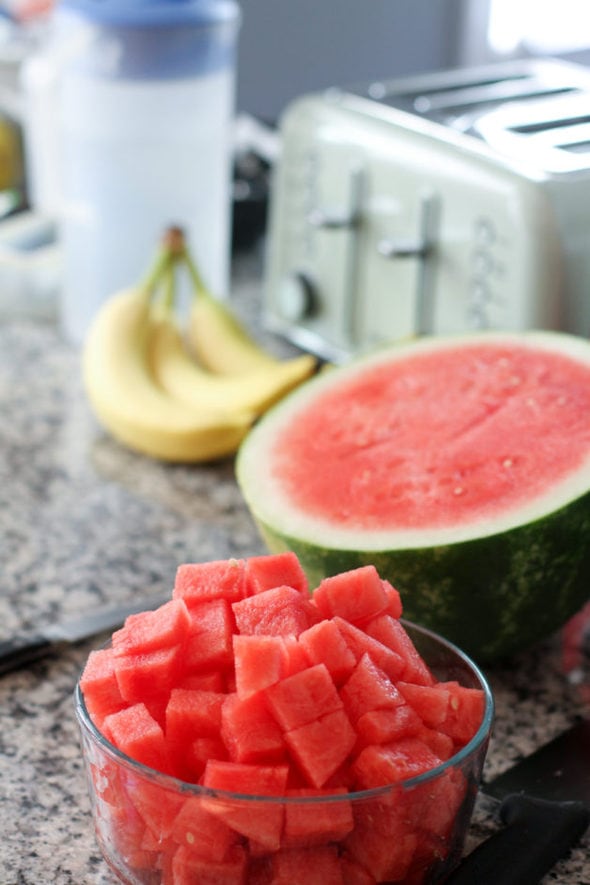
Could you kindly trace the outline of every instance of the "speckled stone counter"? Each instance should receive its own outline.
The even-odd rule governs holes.
[[[197,467],[166,466],[123,450],[96,426],[81,389],[78,352],[63,343],[54,327],[23,321],[0,324],[0,639],[9,637],[14,631],[77,614],[103,602],[129,599],[143,593],[170,590],[177,564],[183,561],[253,555],[264,550],[234,481],[232,461]],[[0,885],[113,885],[115,880],[101,859],[94,837],[71,697],[79,671],[90,649],[104,641],[104,635],[60,655],[0,679]],[[537,648],[487,671],[495,694],[497,716],[485,772],[489,778],[558,733],[585,710],[577,688],[569,684],[560,668],[560,641],[558,635]],[[565,885],[590,884],[590,835],[545,880]],[[236,265],[236,304],[255,318],[259,263],[251,259]],[[479,800],[467,844],[469,849],[496,827],[491,803]]]

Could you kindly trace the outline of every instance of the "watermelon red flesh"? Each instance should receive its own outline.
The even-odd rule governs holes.
[[[243,846],[237,845],[233,846],[227,857],[221,861],[212,861],[202,857],[192,851],[189,846],[181,845],[175,854],[173,859],[169,877],[164,876],[162,880],[163,885],[193,885],[197,882],[207,885],[244,885],[247,863],[247,857]]]
[[[168,648],[183,643],[188,635],[190,627],[190,616],[185,601],[172,599],[154,611],[147,611],[131,615],[127,618],[124,626],[112,635],[112,644],[117,654],[130,654],[147,653],[163,648]]]
[[[320,803],[321,791],[308,789],[288,790],[287,797],[292,798],[310,799],[312,796],[315,801],[286,804],[283,840],[286,846],[306,846],[344,839],[353,828],[354,822],[352,804],[345,801]],[[345,788],[326,790],[326,795],[341,795],[344,799],[348,793]]]
[[[351,573],[335,575],[324,579],[314,591],[314,601],[324,618],[329,618],[338,615],[355,624],[367,620],[383,611],[387,604],[388,596],[377,571],[374,566],[370,565],[357,569]]]
[[[272,556],[266,555],[251,557],[246,561],[245,574],[247,585],[247,595],[253,595],[266,590],[285,585],[298,590],[305,596],[308,592],[308,585],[307,578],[295,554],[290,551]]]
[[[419,353],[405,360],[402,373],[397,362],[382,364],[318,396],[298,413],[298,421],[278,435],[269,471],[295,506],[312,515],[330,521],[336,513],[345,525],[350,521],[364,529],[381,530],[455,526],[495,516],[545,493],[549,484],[558,482],[587,461],[590,442],[590,366],[583,366],[560,354],[529,351],[498,343],[431,353]]]

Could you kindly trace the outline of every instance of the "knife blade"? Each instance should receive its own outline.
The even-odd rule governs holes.
[[[580,839],[590,824],[590,720],[580,720],[557,737],[490,782],[482,784],[481,790],[498,802],[497,815],[503,827],[474,849],[445,881],[447,885],[538,885],[542,878]]]
[[[129,615],[145,610],[155,609],[171,598],[169,594],[159,593],[112,605],[99,607],[65,621],[47,625],[40,630],[32,631],[24,631],[0,642],[0,676],[26,666],[49,655],[55,654],[67,647],[72,646],[101,633],[121,626]]]

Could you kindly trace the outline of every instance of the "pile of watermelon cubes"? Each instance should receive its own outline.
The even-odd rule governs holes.
[[[216,882],[220,885],[369,885],[380,882],[423,882],[433,864],[447,856],[456,821],[469,791],[469,780],[457,765],[445,767],[439,776],[409,790],[399,787],[365,798],[351,795],[420,775],[450,759],[477,732],[485,712],[483,691],[435,680],[400,619],[402,607],[398,592],[371,565],[324,579],[311,595],[297,556],[285,553],[179,566],[171,600],[156,610],[130,616],[107,647],[90,653],[80,684],[87,710],[97,729],[121,752],[153,770],[208,789],[199,791],[117,762],[111,754],[95,756],[91,770],[101,846],[139,881],[181,885]],[[248,798],[230,798],[216,791],[240,794]]]

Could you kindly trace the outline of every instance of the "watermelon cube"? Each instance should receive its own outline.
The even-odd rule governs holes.
[[[284,731],[289,731],[309,723],[327,713],[333,712],[342,708],[342,701],[325,664],[318,664],[292,675],[265,689],[264,696],[270,712]]]
[[[349,676],[356,664],[356,657],[352,652],[334,621],[325,619],[313,625],[299,635],[299,642],[304,650],[309,661],[314,664],[323,663],[327,668],[334,681],[337,685]]]
[[[235,628],[230,603],[223,598],[193,603],[190,609],[191,627],[188,639],[183,650],[183,662],[186,673],[215,669],[229,669],[233,662],[232,637]]]
[[[402,658],[404,662],[403,672],[397,674],[397,678],[401,678],[405,681],[426,685],[433,685],[435,681],[429,669],[414,645],[401,622],[387,613],[373,619],[366,627],[367,634],[380,642]]]
[[[323,617],[327,619],[338,616],[354,624],[360,624],[376,616],[387,608],[389,600],[382,581],[374,565],[367,565],[323,579],[313,593],[313,599]]]
[[[175,646],[140,654],[122,655],[116,656],[115,673],[121,696],[130,704],[145,702],[149,707],[152,702],[157,706],[161,703],[165,704],[172,688],[178,680],[182,667],[182,646]]]
[[[257,635],[248,635],[234,634],[233,639],[233,651],[235,668],[236,690],[241,698],[257,692],[279,681],[282,675],[285,662],[285,651],[283,641],[280,636]]]
[[[431,729],[422,724],[413,735],[418,738],[430,748],[441,760],[445,761],[450,758],[456,751],[456,747],[453,738],[441,731],[435,729]]]
[[[116,655],[147,653],[159,649],[183,644],[188,634],[190,626],[190,618],[188,610],[183,600],[179,599],[172,599],[155,610],[142,612],[128,616],[123,627],[112,634],[112,646]]]
[[[283,826],[284,806],[280,801],[255,802],[247,799],[231,798],[204,797],[204,803],[206,808],[238,833],[256,842],[267,851],[277,851],[280,846],[281,835]],[[203,785],[211,789],[231,792],[247,796],[270,797],[284,797],[288,774],[288,765],[250,765],[233,762],[210,760],[207,764],[203,778]]]
[[[313,608],[308,600],[303,598],[300,592],[288,586],[280,586],[233,603],[232,607],[239,634],[293,635],[297,636],[311,625]]]
[[[220,670],[213,669],[193,672],[183,675],[180,679],[176,687],[195,690],[202,690],[220,692],[224,691],[226,686],[226,675]]]
[[[318,801],[323,792],[315,789],[293,789],[287,791],[287,798],[292,799],[301,799],[305,801],[285,803],[285,818],[283,836],[283,845],[291,847],[316,845],[344,839],[353,828],[354,822],[351,802],[346,800],[349,791],[344,787],[324,791],[328,796],[341,795],[344,799],[340,802],[324,802]]]
[[[271,859],[272,877],[270,881],[272,885],[295,885],[295,883],[305,883],[305,885],[344,885],[336,846],[326,845],[304,848],[284,849],[274,854]]]
[[[485,700],[482,692],[478,689],[465,687],[454,681],[439,683],[440,688],[449,692],[450,697],[447,715],[438,727],[440,731],[450,736],[458,745],[464,745],[475,735],[482,722],[484,714]]]
[[[246,560],[246,595],[252,595],[281,586],[288,586],[299,591],[303,596],[307,597],[309,592],[307,578],[295,553],[291,551],[286,551],[281,553],[251,557]]]
[[[297,637],[290,635],[281,637],[283,648],[283,677],[285,678],[307,668],[314,662],[310,660],[303,645],[298,641]]]
[[[245,561],[240,559],[229,559],[199,563],[189,563],[180,565],[177,570],[173,592],[173,599],[183,599],[189,607],[206,600],[223,598],[232,602],[242,598],[246,593],[245,570]]]
[[[397,687],[407,702],[418,714],[426,726],[430,728],[438,728],[448,715],[450,699],[450,692],[439,684],[430,686],[399,681]]]
[[[213,861],[221,861],[227,857],[230,847],[237,843],[238,835],[218,817],[210,813],[204,805],[202,797],[188,795],[183,801],[181,806],[172,820],[170,826],[170,834],[176,843],[187,847],[192,854]]]
[[[343,880],[343,885],[377,885],[377,882],[373,875],[359,863],[347,852],[343,852],[341,856],[341,868]]]
[[[281,729],[268,710],[263,695],[255,694],[243,698],[236,694],[227,695],[221,711],[221,736],[231,759],[236,762],[251,763],[270,761],[274,763],[285,759],[286,749]]]
[[[117,806],[125,804],[126,800],[125,779],[121,777],[121,772],[115,761],[104,757],[99,764],[95,763],[90,763],[89,768],[89,772],[93,787],[96,792],[96,799],[99,804],[104,803],[108,805]]]
[[[198,783],[202,776],[208,759],[228,760],[228,753],[225,744],[219,737],[201,737],[193,740],[185,747],[183,755],[186,774],[186,778],[189,782]]]
[[[351,720],[355,722],[364,714],[371,711],[395,708],[405,703],[404,697],[389,678],[386,673],[377,666],[369,654],[365,653],[361,658],[345,684],[340,689],[340,697]]]
[[[399,592],[388,580],[383,580],[382,583],[383,588],[388,601],[386,609],[386,613],[397,619],[401,618],[403,611],[403,607],[401,597]]]
[[[142,844],[146,831],[145,824],[133,806],[128,802],[114,807],[109,807],[108,814],[95,816],[96,834],[100,845],[108,856],[125,858],[125,862],[131,867],[137,870],[153,868],[154,864],[157,860],[157,854],[150,850],[142,848]]]
[[[184,802],[183,797],[173,790],[168,790],[159,785],[135,777],[128,780],[126,791],[129,799],[145,824],[146,830],[142,840],[142,846],[151,850],[161,850],[164,843],[168,843],[171,833],[173,822]]]
[[[159,724],[150,714],[144,703],[138,703],[106,717],[103,724],[103,732],[109,741],[133,759],[149,767],[168,774],[173,773],[162,728]]]
[[[358,662],[364,654],[368,654],[375,664],[386,673],[391,681],[396,682],[406,670],[406,662],[402,656],[384,644],[378,639],[371,636],[363,630],[338,616],[334,616],[333,621],[338,627],[346,643]]]
[[[446,840],[451,835],[456,818],[467,791],[467,782],[461,771],[449,769],[436,778],[413,788],[406,795],[407,816],[422,830],[428,832]]]
[[[219,861],[209,860],[202,857],[186,845],[181,845],[175,852],[168,877],[162,879],[162,885],[210,885],[246,885],[247,861],[247,853],[242,845],[233,845],[225,858]]]
[[[369,789],[383,785],[392,784],[417,776],[441,764],[441,760],[425,743],[414,737],[409,737],[383,745],[370,745],[363,749],[354,761],[352,766],[359,789]]]
[[[320,788],[334,775],[347,759],[356,742],[356,734],[344,710],[340,709],[326,715],[286,733],[285,740],[291,754],[312,786]]]
[[[226,697],[225,693],[177,688],[171,691],[165,714],[165,735],[170,757],[176,764],[177,776],[191,778],[192,770],[183,766],[183,756],[187,747],[198,737],[218,737],[221,725],[221,709]]]
[[[372,875],[377,883],[404,882],[418,844],[418,836],[414,828],[408,825],[396,809],[395,795],[384,797],[382,802],[371,800],[364,805],[355,806],[355,828],[344,841],[347,854]]]
[[[80,680],[80,684],[88,711],[92,720],[99,729],[106,716],[123,708],[127,704],[121,694],[116,677],[114,656],[111,649],[98,649],[90,652]]]
[[[450,846],[447,840],[425,830],[419,830],[418,835],[418,841],[410,867],[404,880],[410,885],[422,885],[430,879],[440,879],[440,874],[445,865],[446,860],[449,854]]]
[[[405,737],[419,736],[436,752],[435,748],[422,734],[425,729],[419,715],[406,703],[393,708],[373,710],[367,712],[360,716],[356,723],[359,749],[370,744],[380,744],[391,743]],[[445,755],[440,758],[447,758]]]

